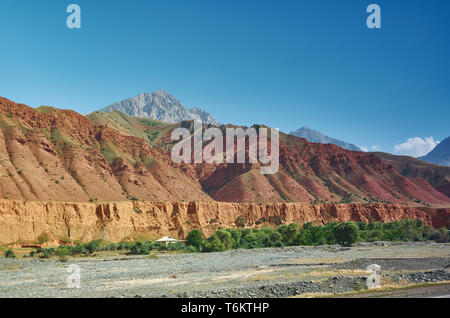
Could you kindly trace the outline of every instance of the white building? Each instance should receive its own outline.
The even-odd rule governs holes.
[[[157,242],[161,242],[165,244],[166,245],[170,244],[171,243],[180,243],[184,242],[184,241],[173,238],[169,236],[165,236],[161,238],[155,241]]]

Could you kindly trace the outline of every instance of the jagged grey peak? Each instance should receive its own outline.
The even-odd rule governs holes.
[[[450,166],[450,137],[448,137],[441,142],[431,151],[426,155],[417,159],[419,159],[435,164],[445,166]]]
[[[328,144],[333,144],[342,148],[355,151],[361,151],[361,149],[354,145],[334,138],[325,135],[317,131],[305,126],[301,128],[289,133],[298,137],[304,138],[311,142],[317,143]]]
[[[113,104],[99,110],[101,112],[110,112],[116,110],[131,116],[146,118],[167,122],[174,123],[186,120],[198,120],[206,124],[218,125],[215,119],[207,112],[196,107],[189,109],[184,106],[174,97],[163,90],[159,90],[153,93],[145,93]]]

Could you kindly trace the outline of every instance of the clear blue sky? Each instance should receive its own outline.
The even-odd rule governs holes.
[[[0,0],[0,96],[35,107],[45,104],[86,113],[140,93],[164,89],[179,99],[188,107],[198,106],[208,111],[220,122],[247,125],[263,123],[288,132],[305,125],[360,146],[380,145],[382,150],[392,152],[394,146],[412,137],[433,137],[438,141],[450,135],[450,0],[341,0],[284,0],[280,1],[248,0],[136,0],[124,1],[82,0],[48,0],[42,1]],[[371,3],[378,3],[382,10],[382,29],[370,31],[366,26],[366,6]],[[82,30],[71,30],[66,27],[66,6],[71,3],[80,4],[82,11]]]

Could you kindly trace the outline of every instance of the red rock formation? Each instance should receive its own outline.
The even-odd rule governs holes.
[[[44,107],[34,109],[0,97],[0,198],[51,201],[103,202],[122,201],[133,197],[148,201],[213,201],[266,203],[271,202],[320,202],[324,203],[349,202],[370,203],[385,202],[413,204],[417,200],[435,205],[450,206],[450,198],[434,188],[424,179],[403,177],[389,164],[372,154],[345,150],[333,145],[315,144],[291,135],[280,134],[280,171],[274,175],[260,175],[259,164],[190,164],[176,165],[170,159],[170,132],[178,125],[193,126],[188,122],[171,126],[146,124],[138,119],[120,115],[122,121],[132,123],[126,128],[117,124],[114,117],[103,118],[100,113],[89,119],[73,111]],[[150,132],[161,135],[157,143],[151,144]]]
[[[0,97],[0,198],[51,201],[118,201],[133,197],[145,200],[198,200],[207,201],[212,199],[204,193],[200,185],[180,171],[174,169],[164,162],[163,154],[155,150],[142,139],[104,126],[96,125],[84,117],[72,111],[45,108],[38,111],[25,105],[16,104]]]
[[[392,165],[371,154],[345,150],[333,145],[315,144],[294,136],[280,134],[280,172],[274,175],[260,175],[257,164],[189,164],[177,165],[170,161],[170,130],[176,126],[153,126],[123,115],[124,120],[139,124],[125,129],[119,125],[92,121],[72,111],[45,107],[38,110],[0,98],[0,199],[0,215],[0,242],[33,241],[42,233],[49,232],[57,239],[67,237],[86,241],[101,237],[115,242],[129,236],[145,233],[183,237],[193,228],[200,228],[206,236],[220,227],[233,227],[239,215],[253,225],[263,217],[272,224],[296,222],[300,224],[307,222],[326,223],[330,221],[361,220],[392,221],[402,219],[422,219],[428,224],[440,226],[449,224],[450,209],[418,209],[399,204],[412,204],[418,200],[442,207],[450,206],[450,198],[435,189],[425,179],[405,177],[399,174]],[[355,202],[391,201],[398,204],[308,204],[313,201],[336,202],[342,199]],[[150,142],[149,131],[161,135],[155,143]],[[134,197],[145,201],[112,202],[123,201]],[[213,200],[233,202],[224,204]],[[150,203],[168,201],[179,203]],[[428,175],[422,169],[420,176]],[[75,202],[60,203],[54,201]]]
[[[105,203],[101,204],[83,203],[38,202],[14,200],[0,200],[0,242],[4,244],[17,242],[28,243],[35,241],[40,234],[47,233],[54,239],[67,238],[85,241],[102,238],[114,242],[141,234],[166,235],[182,238],[192,229],[199,228],[205,235],[209,235],[219,228],[235,227],[236,220],[240,215],[253,227],[283,224],[295,222],[301,225],[306,222],[312,222],[316,224],[323,224],[333,221],[392,221],[406,219],[421,219],[427,224],[441,223],[441,214],[450,214],[450,209],[422,211],[416,208],[397,205],[369,204],[333,204],[313,205],[298,203],[279,203],[265,204],[243,203],[195,202],[162,203],[142,202]],[[256,222],[264,219],[268,221],[256,226]]]

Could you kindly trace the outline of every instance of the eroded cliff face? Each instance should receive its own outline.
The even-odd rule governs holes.
[[[392,221],[404,219],[421,219],[427,224],[438,226],[447,225],[434,222],[433,217],[437,216],[442,223],[442,212],[432,213],[407,206],[376,204],[333,204],[313,205],[297,203],[283,203],[263,204],[241,203],[201,202],[157,203],[151,202],[123,202],[98,204],[92,203],[36,202],[16,200],[0,200],[0,243],[7,244],[21,242],[35,242],[40,234],[46,233],[55,238],[69,238],[73,240],[89,241],[95,239],[104,239],[114,242],[144,234],[158,236],[168,235],[184,239],[191,229],[199,228],[207,237],[219,228],[236,227],[236,219],[240,216],[246,220],[248,226],[257,227],[295,222],[301,225],[307,222],[323,224],[333,221]]]

